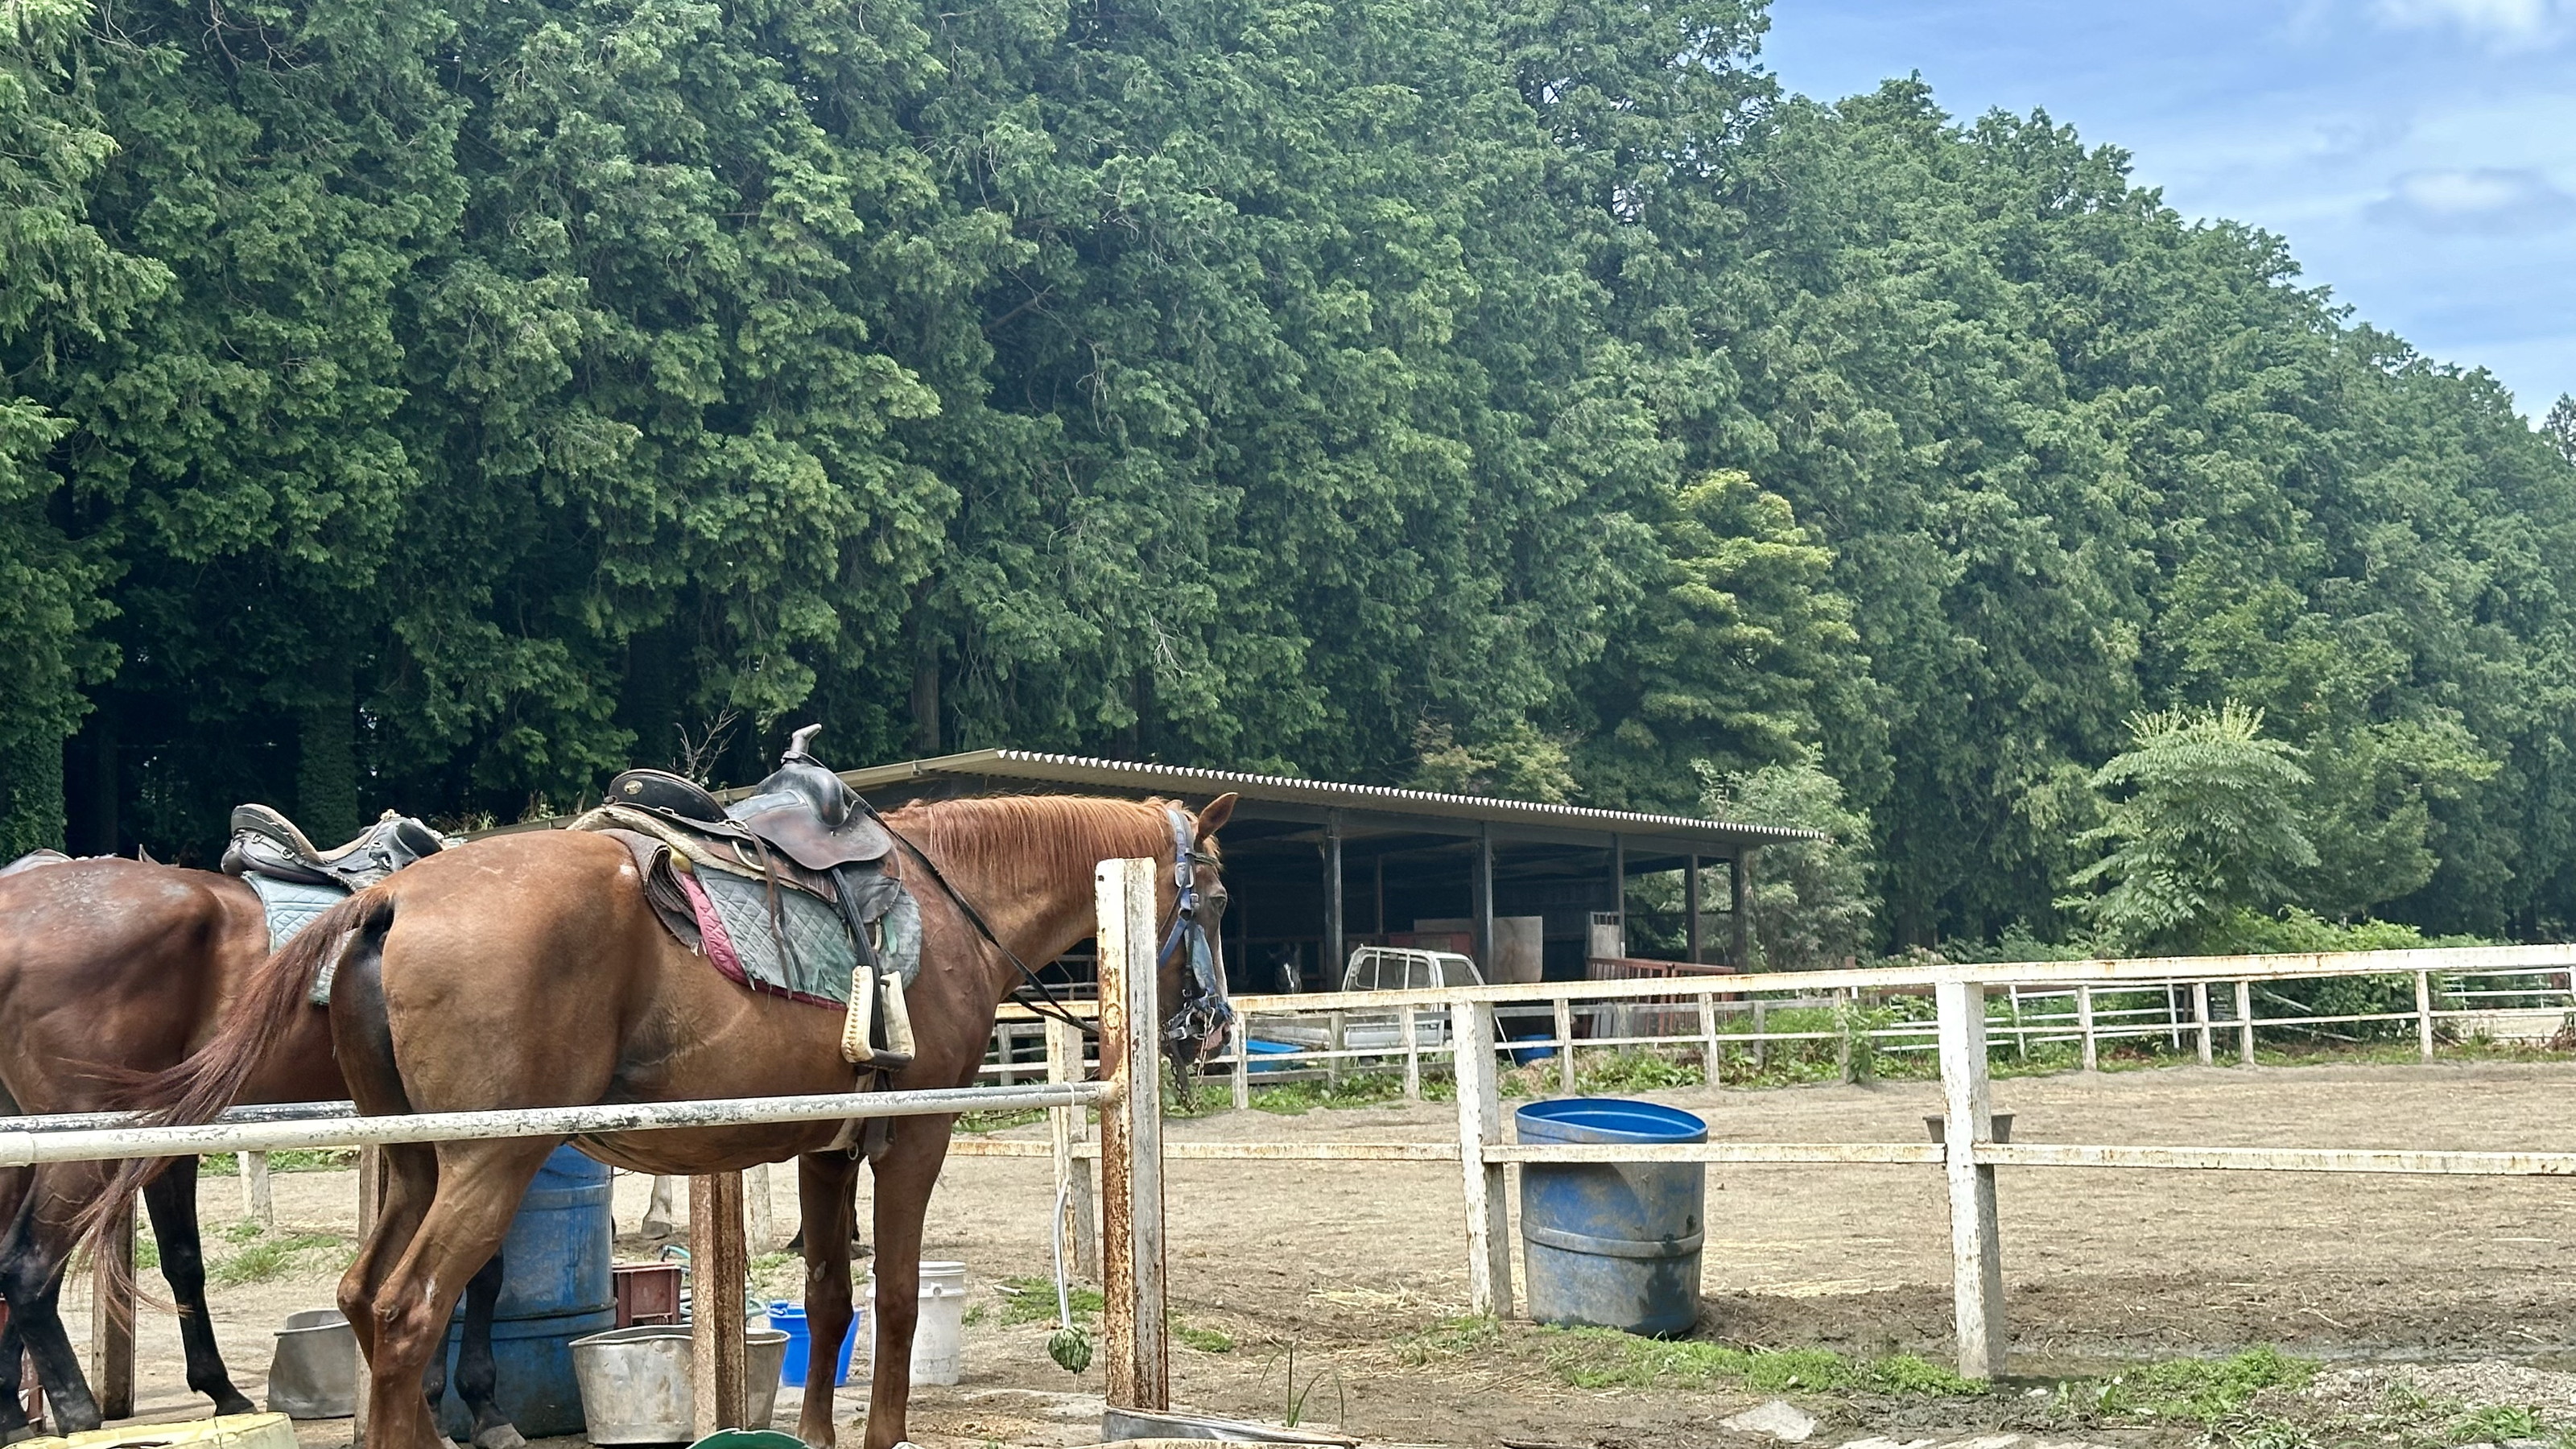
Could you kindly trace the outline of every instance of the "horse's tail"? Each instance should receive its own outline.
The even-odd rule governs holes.
[[[268,958],[225,1014],[214,1036],[197,1053],[170,1068],[126,1082],[117,1093],[121,1105],[141,1109],[149,1125],[195,1125],[210,1121],[232,1104],[308,1003],[317,977],[361,942],[380,941],[392,925],[396,905],[389,893],[362,891],[320,913],[290,942]],[[96,1249],[105,1230],[130,1208],[134,1194],[166,1165],[168,1158],[137,1158],[118,1162],[103,1191],[75,1219],[76,1235]],[[131,1269],[123,1253],[93,1254],[98,1268],[121,1288]]]

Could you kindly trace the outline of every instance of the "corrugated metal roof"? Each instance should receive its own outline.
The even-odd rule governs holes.
[[[1828,838],[1821,832],[1680,816],[1450,794],[1392,787],[1002,749],[990,749],[843,772],[840,777],[861,792],[937,777],[985,776],[1115,788],[1150,789],[1207,794],[1235,791],[1249,798],[1489,821],[1652,834],[1684,834],[1745,844]]]

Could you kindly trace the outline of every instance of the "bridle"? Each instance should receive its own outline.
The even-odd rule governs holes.
[[[1195,846],[1193,824],[1177,807],[1165,806],[1174,841],[1174,867],[1177,892],[1173,917],[1157,956],[1158,969],[1186,951],[1181,1003],[1162,1033],[1178,1068],[1195,1059],[1199,1044],[1232,1024],[1235,1016],[1215,964],[1215,948],[1199,915],[1203,903],[1197,884],[1197,867],[1217,865],[1214,857]]]

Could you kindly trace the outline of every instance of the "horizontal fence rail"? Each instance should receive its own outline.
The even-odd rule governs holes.
[[[0,1167],[210,1153],[666,1130],[773,1123],[955,1114],[967,1111],[1088,1107],[1108,1101],[1112,1088],[1106,1083],[1068,1082],[1011,1086],[537,1108],[275,1121],[247,1121],[186,1126],[113,1127],[0,1133]]]

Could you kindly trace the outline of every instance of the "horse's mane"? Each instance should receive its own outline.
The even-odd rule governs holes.
[[[1099,860],[1138,856],[1167,857],[1173,850],[1167,811],[1188,807],[1157,797],[1141,801],[1097,796],[1009,795],[913,803],[888,814],[887,821],[932,858],[944,873],[973,876],[1008,890],[1088,872]]]

